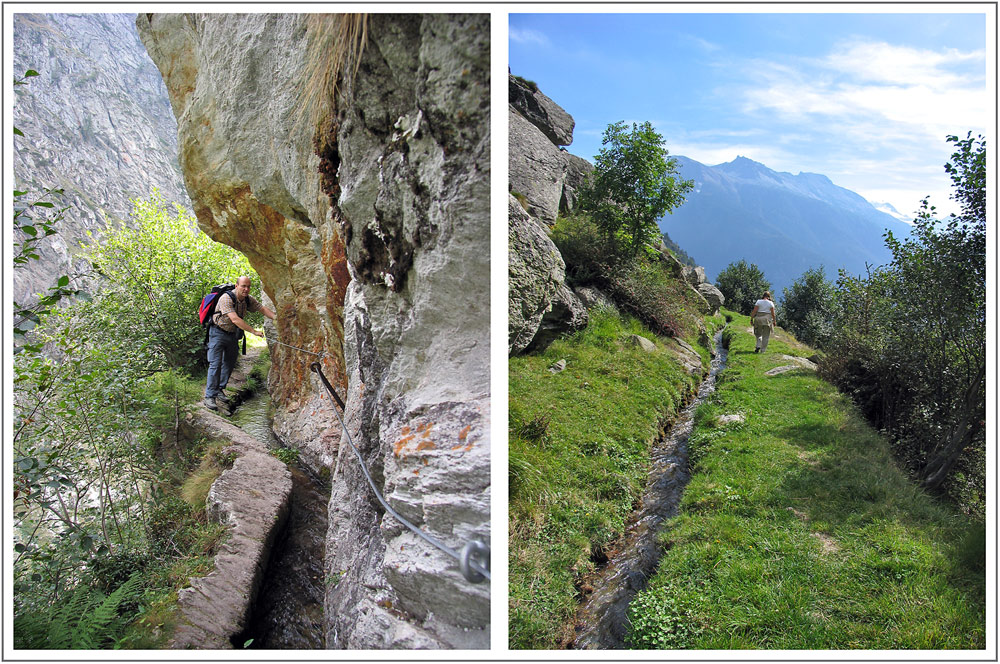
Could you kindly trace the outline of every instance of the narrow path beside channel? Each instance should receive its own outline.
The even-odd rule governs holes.
[[[297,462],[289,463],[293,483],[290,512],[286,526],[277,538],[246,630],[232,640],[235,647],[254,649],[325,649],[323,566],[330,486]],[[265,390],[239,406],[233,418],[234,423],[272,449],[285,447],[273,433],[269,412],[270,400]]]

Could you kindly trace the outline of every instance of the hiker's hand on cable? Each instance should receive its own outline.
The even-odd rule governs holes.
[[[264,336],[263,332],[254,329],[250,331],[255,335],[259,337],[263,338]]]

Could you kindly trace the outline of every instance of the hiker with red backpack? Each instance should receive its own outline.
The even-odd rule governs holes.
[[[207,356],[209,364],[204,400],[205,407],[218,411],[217,400],[229,405],[229,399],[224,390],[238,358],[238,341],[248,332],[262,338],[264,333],[256,330],[243,320],[247,313],[259,311],[272,321],[276,314],[249,295],[251,280],[246,276],[239,276],[234,287],[218,287],[203,300],[202,306],[203,324],[208,318],[208,345]]]

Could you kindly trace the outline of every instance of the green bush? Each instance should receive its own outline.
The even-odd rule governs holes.
[[[692,333],[694,323],[690,313],[697,310],[684,285],[667,272],[657,252],[643,252],[632,256],[628,255],[626,246],[607,239],[601,230],[587,214],[579,214],[558,219],[551,235],[566,264],[567,281],[573,285],[592,285],[605,291],[620,308],[634,315],[653,331],[663,336],[682,337]]]
[[[193,217],[178,205],[170,212],[166,202],[157,191],[149,199],[134,199],[130,225],[120,224],[107,230],[101,239],[90,242],[83,253],[101,279],[98,296],[79,313],[90,336],[115,353],[124,361],[132,361],[155,370],[196,367],[204,364],[204,329],[199,326],[196,313],[202,297],[216,284],[234,282],[239,275],[249,275],[258,290],[258,280],[245,256],[225,245],[215,242],[199,230]]]
[[[720,272],[716,280],[716,286],[725,297],[726,306],[731,310],[746,315],[750,314],[757,300],[761,298],[765,291],[771,291],[771,285],[757,265],[741,259],[729,265]]]

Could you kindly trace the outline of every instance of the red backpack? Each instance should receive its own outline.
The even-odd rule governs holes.
[[[232,300],[234,309],[237,309],[237,299],[234,290],[235,284],[227,284],[213,287],[210,293],[204,296],[199,307],[198,312],[200,323],[206,329],[205,338],[205,342],[207,343],[211,326],[213,323],[213,318],[216,311],[218,302],[223,293],[227,293]],[[244,338],[243,349],[243,354],[246,354],[246,342],[245,337],[240,329],[240,336]]]

